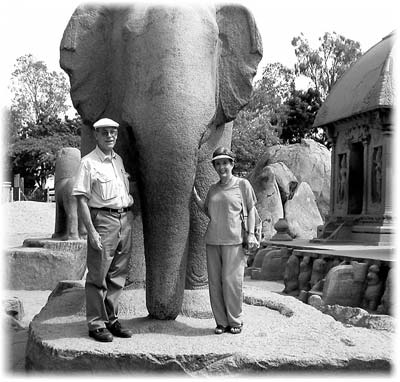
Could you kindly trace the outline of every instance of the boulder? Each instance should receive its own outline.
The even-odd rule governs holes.
[[[305,139],[299,144],[281,145],[277,145],[269,147],[260,162],[265,166],[280,162],[284,163],[291,171],[297,179],[299,183],[304,182],[309,184],[315,196],[316,200],[321,216],[325,219],[329,212],[331,165],[331,153],[325,146],[310,139]]]
[[[293,237],[300,239],[311,239],[317,237],[317,227],[323,224],[323,221],[318,209],[313,192],[308,184],[303,181],[297,188],[292,198],[285,203],[284,210],[286,220],[289,226],[289,229]]]
[[[273,169],[278,187],[280,191],[282,203],[284,206],[286,200],[290,199],[294,191],[297,187],[299,182],[295,176],[289,168],[282,162],[277,162],[268,166]]]
[[[257,165],[253,172],[251,172],[248,178],[254,189],[257,199],[257,206],[262,222],[262,232],[264,240],[268,240],[277,232],[274,228],[275,223],[281,218],[283,217],[283,207],[280,193],[273,168],[269,166],[262,167]]]

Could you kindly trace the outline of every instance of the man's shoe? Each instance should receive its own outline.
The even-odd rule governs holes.
[[[89,337],[91,337],[100,342],[111,342],[113,341],[113,337],[111,333],[105,328],[98,328],[100,329],[90,330],[89,331]]]
[[[108,329],[114,336],[124,338],[128,338],[132,337],[133,334],[131,330],[127,329],[122,327],[119,321],[115,321],[112,325],[108,324],[106,324],[106,325]]]

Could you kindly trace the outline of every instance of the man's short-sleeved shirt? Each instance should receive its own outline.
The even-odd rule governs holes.
[[[111,155],[105,155],[97,145],[94,150],[82,158],[72,193],[74,196],[83,195],[88,198],[88,206],[94,208],[100,208],[104,207],[118,209],[131,206],[133,203],[133,199],[129,192],[129,175],[125,170],[121,157],[113,151]]]
[[[256,203],[256,197],[253,189],[250,183],[245,179],[240,179],[234,176],[231,181],[225,185],[218,183],[212,185],[209,190],[205,202],[205,210],[210,219],[205,236],[206,244],[217,245],[236,245],[241,244],[243,240],[242,233],[242,228],[240,214],[242,209],[242,205],[239,181],[245,184],[244,188],[245,192],[243,203],[246,203],[247,211],[250,211]]]

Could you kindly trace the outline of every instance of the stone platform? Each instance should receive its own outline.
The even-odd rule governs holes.
[[[55,288],[60,280],[73,279],[81,279],[84,275],[86,268],[86,251],[87,245],[86,240],[78,240],[62,241],[54,239],[40,238],[36,239],[28,239],[24,240],[23,246],[6,249],[8,275],[7,286],[8,289],[22,290],[51,290]]]
[[[185,295],[182,314],[173,321],[161,321],[148,318],[145,303],[145,291],[141,289],[125,289],[121,297],[120,319],[123,324],[133,330],[134,334],[130,339],[115,338],[112,343],[99,343],[88,337],[85,316],[84,288],[82,282],[62,282],[52,293],[47,304],[31,322],[26,354],[26,366],[28,370],[46,374],[50,372],[64,375],[71,372],[94,374],[133,374],[144,375],[163,373],[196,376],[252,374],[256,373],[305,372],[331,373],[357,371],[357,375],[367,372],[388,374],[392,366],[394,334],[392,329],[379,330],[345,325],[311,306],[302,303],[296,298],[266,291],[252,286],[244,286],[244,327],[241,334],[235,335],[229,333],[214,335],[215,323],[209,307],[208,290],[185,291]]]

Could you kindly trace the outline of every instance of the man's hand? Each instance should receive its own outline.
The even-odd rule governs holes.
[[[101,238],[100,234],[96,231],[92,232],[94,233],[89,233],[89,239],[90,243],[93,248],[99,250],[97,251],[102,251],[103,247],[102,245]]]

